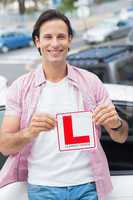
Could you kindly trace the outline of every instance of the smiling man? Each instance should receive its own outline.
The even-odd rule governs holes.
[[[24,181],[28,182],[28,196],[29,200],[98,200],[104,200],[106,196],[112,189],[107,161],[100,142],[100,126],[104,126],[107,130],[111,138],[116,141],[122,143],[126,140],[128,132],[128,127],[126,122],[119,117],[102,83],[96,75],[69,65],[66,60],[67,54],[69,50],[73,34],[70,22],[67,17],[55,10],[47,10],[41,14],[34,26],[33,33],[33,40],[42,57],[42,66],[16,80],[11,86],[8,92],[6,110],[5,115],[1,129],[0,138],[0,151],[4,154],[9,155],[8,164],[3,167],[4,173],[1,173],[0,182],[0,187],[10,183]],[[88,111],[93,109],[93,117],[96,127],[97,148],[92,151],[83,150],[77,151],[63,152],[59,152],[55,115],[59,113],[84,111]]]

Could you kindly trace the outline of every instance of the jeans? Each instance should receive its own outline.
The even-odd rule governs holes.
[[[76,185],[77,186],[60,187],[44,186],[28,184],[28,196],[29,200],[98,200],[95,183],[86,183],[88,184]]]

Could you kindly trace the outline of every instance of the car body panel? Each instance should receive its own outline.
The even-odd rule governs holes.
[[[133,185],[133,175],[131,176],[132,175],[128,176],[121,176],[117,175],[119,176],[113,176],[111,177],[113,185],[113,190],[109,195],[107,198],[107,200],[133,200],[133,189],[132,191]]]
[[[122,85],[114,84],[104,84],[106,88],[107,89],[111,99],[117,101],[132,102],[133,104],[133,86]]]

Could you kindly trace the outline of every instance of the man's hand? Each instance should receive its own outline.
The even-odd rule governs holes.
[[[98,125],[102,125],[106,129],[110,136],[113,140],[120,143],[124,143],[126,140],[128,136],[128,125],[126,121],[122,120],[122,127],[121,125],[121,121],[119,116],[116,110],[114,105],[106,105],[102,104],[102,105],[97,106],[95,110],[94,111],[93,115],[93,119],[97,126]],[[120,130],[116,131],[114,130],[112,130],[117,128],[121,126]]]
[[[25,136],[30,138],[34,138],[37,137],[40,132],[44,131],[48,131],[54,128],[56,123],[56,121],[54,117],[49,114],[45,113],[37,114],[38,113],[34,114],[32,118],[28,128],[26,132],[25,131]]]
[[[120,126],[121,122],[119,118],[119,116],[116,110],[114,105],[100,105],[98,106],[97,106],[93,114],[93,117],[94,121],[97,125],[101,125],[107,127],[111,129],[111,128],[115,128]]]

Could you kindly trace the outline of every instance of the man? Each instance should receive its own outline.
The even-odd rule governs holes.
[[[21,77],[13,83],[9,90],[5,115],[1,129],[0,140],[0,150],[3,154],[10,155],[8,163],[4,168],[4,172],[0,180],[1,186],[17,181],[28,181],[28,194],[29,200],[56,200],[75,199],[84,200],[103,200],[112,188],[107,161],[99,141],[100,133],[100,126],[104,126],[113,140],[122,143],[126,140],[128,133],[128,125],[118,115],[113,104],[112,104],[104,87],[100,80],[93,74],[69,65],[66,61],[66,57],[69,50],[73,34],[69,20],[62,14],[54,10],[49,10],[41,14],[34,27],[33,34],[33,40],[42,57],[42,66]],[[93,151],[82,151],[60,152],[58,149],[55,115],[58,113],[84,111],[91,110],[93,110],[93,119],[96,125],[97,143],[97,148]]]

